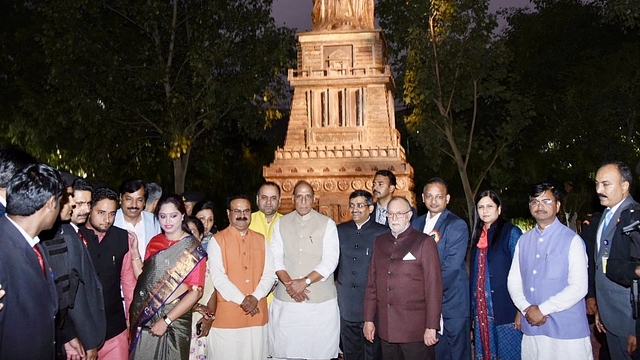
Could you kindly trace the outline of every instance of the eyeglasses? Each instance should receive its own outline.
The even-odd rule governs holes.
[[[236,215],[247,214],[247,215],[251,214],[251,209],[239,210],[241,209],[232,209],[233,214]]]
[[[543,200],[532,199],[531,201],[530,199],[529,206],[532,207],[536,207],[542,204],[545,206],[549,206],[553,204],[555,200],[549,199],[541,199]]]
[[[355,203],[349,203],[348,207],[351,209],[357,208],[362,209],[368,206],[370,206],[369,204],[361,203],[353,204]]]
[[[388,213],[387,216],[388,219],[398,218],[403,216],[411,212],[411,210],[409,210],[403,213]]]

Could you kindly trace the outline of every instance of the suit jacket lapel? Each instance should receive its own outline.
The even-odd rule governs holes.
[[[445,209],[440,215],[433,229],[435,230],[439,230],[443,226],[446,221],[449,211],[448,209]]]

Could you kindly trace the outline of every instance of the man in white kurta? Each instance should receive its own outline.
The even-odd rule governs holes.
[[[336,289],[333,275],[339,259],[339,243],[336,226],[333,220],[313,210],[314,192],[310,184],[304,181],[299,181],[294,188],[293,200],[296,210],[280,218],[275,226],[272,238],[271,247],[274,257],[276,273],[280,281],[275,291],[275,297],[270,306],[270,321],[268,325],[269,341],[269,352],[275,359],[330,359],[338,357],[339,337],[339,314]]]
[[[217,301],[216,316],[208,336],[208,357],[214,359],[231,359],[262,360],[267,357],[267,327],[268,315],[266,298],[276,279],[273,258],[264,236],[249,229],[251,217],[251,207],[249,199],[242,194],[227,199],[227,210],[230,226],[214,235],[207,248],[209,256],[208,265],[216,291]]]
[[[587,293],[588,282],[587,267],[587,257],[583,240],[572,230],[560,223],[556,215],[560,208],[560,191],[547,183],[542,183],[535,186],[530,194],[529,203],[530,210],[537,223],[534,228],[521,236],[516,246],[515,253],[508,277],[508,288],[511,298],[521,314],[516,321],[523,333],[522,344],[522,359],[526,360],[541,359],[586,360],[593,358],[584,297]]]

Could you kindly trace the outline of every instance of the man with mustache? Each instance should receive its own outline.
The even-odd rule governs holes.
[[[251,218],[251,203],[246,195],[236,195],[227,199],[227,214],[230,226],[214,235],[208,247],[209,260],[207,264],[216,290],[217,302],[216,317],[213,322],[208,339],[208,352],[210,357],[216,359],[252,359],[261,360],[267,358],[267,296],[276,280],[273,257],[264,235],[249,229]]]
[[[147,245],[151,239],[153,237],[161,232],[160,226],[154,214],[144,210],[146,205],[147,194],[144,182],[142,180],[135,179],[124,181],[121,185],[119,191],[120,208],[116,213],[114,225],[118,227],[129,231],[135,233],[138,241],[138,250],[143,260],[144,259]]]
[[[117,206],[117,194],[112,190],[104,187],[95,189],[92,194],[91,211],[88,220],[79,230],[80,237],[85,242],[95,268],[103,287],[103,296],[106,319],[106,332],[104,345],[99,349],[98,358],[105,359],[124,360],[128,358],[129,346],[125,309],[128,314],[128,307],[132,300],[136,281],[133,262],[140,263],[141,257],[134,239],[135,235],[113,225]],[[126,306],[123,306],[122,293],[124,297]]]
[[[606,207],[604,214],[600,217],[593,217],[590,224],[583,228],[593,270],[594,281],[590,284],[589,292],[587,296],[587,307],[596,314],[596,328],[601,332],[606,332],[606,337],[611,360],[631,359],[630,353],[637,349],[637,341],[632,311],[629,300],[630,292],[628,284],[619,283],[611,280],[608,273],[607,265],[612,252],[613,242],[628,241],[627,237],[622,237],[622,228],[628,224],[621,220],[621,214],[637,202],[629,195],[633,177],[629,167],[620,162],[615,161],[606,163],[600,167],[596,174],[595,182],[597,194],[601,204]],[[596,231],[589,230],[598,226]]]
[[[376,333],[373,343],[365,341],[362,332],[364,323],[363,316],[363,307],[364,295],[375,238],[380,235],[389,231],[388,227],[377,223],[369,217],[373,209],[373,195],[365,190],[356,190],[349,196],[349,211],[353,220],[342,224],[337,227],[340,244],[340,253],[339,266],[341,270],[338,275],[338,303],[340,311],[340,332],[345,358],[349,360],[377,360],[381,358],[380,340]]]
[[[73,197],[75,204],[75,206],[71,215],[71,219],[70,223],[77,232],[80,226],[86,223],[88,217],[91,209],[91,195],[94,188],[89,183],[82,179],[77,178],[72,182],[73,193]]]
[[[534,186],[529,196],[529,209],[536,222],[536,226],[521,236],[516,247],[508,278],[508,290],[515,305],[521,313],[522,348],[522,359],[555,359],[574,360],[593,359],[589,328],[584,297],[588,291],[587,257],[583,241],[575,232],[564,225],[558,220],[557,215],[561,208],[561,191],[548,183],[541,183]]]

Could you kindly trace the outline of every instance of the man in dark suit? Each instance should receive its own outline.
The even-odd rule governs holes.
[[[375,238],[380,235],[389,231],[388,227],[377,223],[370,217],[373,207],[373,195],[366,190],[356,190],[349,196],[349,210],[353,220],[339,225],[337,228],[340,245],[340,251],[338,279],[338,303],[340,311],[340,332],[345,360],[379,360],[381,356],[380,341],[376,333],[373,343],[366,342],[363,335],[363,307],[364,293],[367,282],[368,272]]]
[[[404,198],[395,197],[388,203],[388,214],[390,231],[376,238],[365,293],[363,318],[365,322],[363,330],[366,339],[373,343],[376,332],[380,335],[382,346],[382,358],[387,359],[402,359],[423,360],[436,358],[434,346],[438,341],[436,332],[440,326],[439,321],[442,308],[442,297],[443,285],[436,245],[432,238],[410,227],[412,213],[410,203]],[[378,324],[373,323],[377,317]]]
[[[121,286],[127,305],[127,312],[132,297],[135,284],[135,276],[133,275],[132,260],[129,250],[130,245],[127,232],[113,225],[115,218],[118,197],[114,190],[106,188],[97,188],[92,192],[91,211],[87,223],[80,227],[79,231],[82,239],[86,242],[91,259],[102,283],[106,320],[106,328],[105,343],[98,353],[98,358],[124,360],[128,359],[128,338],[125,314],[121,294]]]
[[[6,189],[10,180],[15,174],[28,165],[39,163],[34,157],[23,150],[15,146],[9,146],[7,147],[0,148],[0,216],[4,215],[6,211]]]
[[[57,326],[58,358],[66,359],[85,354],[85,358],[89,360],[97,360],[98,348],[104,343],[106,324],[102,286],[87,249],[76,231],[69,223],[75,204],[73,188],[69,185],[61,201],[61,209],[58,220],[51,230],[40,233],[41,242],[52,259],[60,258],[52,263],[56,277],[59,300],[59,309],[56,321]],[[67,184],[73,184],[73,175],[62,173]],[[69,275],[65,278],[59,278],[58,272]],[[55,266],[66,266],[66,269],[55,270]]]
[[[443,325],[442,336],[436,346],[436,352],[438,360],[464,360],[471,359],[470,320],[470,304],[469,281],[465,263],[465,259],[469,238],[468,227],[462,219],[447,209],[450,198],[447,185],[442,179],[437,177],[429,180],[423,188],[422,198],[429,212],[419,217],[413,221],[412,226],[417,230],[428,234],[435,239],[440,259],[444,289],[442,309]]]
[[[629,284],[621,284],[608,278],[607,261],[613,256],[612,252],[619,244],[613,245],[613,243],[621,241],[620,237],[622,228],[627,225],[621,219],[621,213],[637,202],[629,195],[633,176],[631,171],[625,164],[618,162],[609,162],[600,167],[596,174],[596,189],[601,205],[607,207],[599,220],[594,219],[594,225],[598,221],[597,233],[589,232],[584,233],[588,248],[589,263],[594,265],[594,282],[587,296],[587,308],[596,309],[596,326],[599,331],[605,332],[609,351],[612,359],[631,359],[630,353],[636,349],[637,345],[634,322],[629,301],[630,295]]]
[[[55,317],[58,307],[55,285],[46,254],[39,244],[38,233],[52,227],[60,210],[60,200],[64,187],[63,181],[58,171],[46,165],[29,165],[13,177],[7,187],[7,216],[0,217],[0,282],[7,292],[2,301],[6,307],[0,313],[0,359],[52,359],[55,355],[54,343],[55,329]]]
[[[374,176],[373,184],[372,188],[376,201],[370,216],[372,220],[383,225],[388,225],[387,212],[387,207],[390,200],[394,197],[397,181],[395,175],[389,170],[383,169],[377,171]],[[417,218],[417,211],[412,206],[412,219]]]

